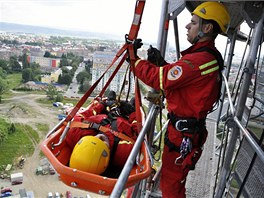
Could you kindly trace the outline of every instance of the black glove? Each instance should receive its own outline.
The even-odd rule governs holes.
[[[142,41],[142,39],[138,38],[140,39],[135,39],[133,43],[134,50],[135,54],[136,57],[137,55],[137,50],[141,48],[143,44]]]
[[[148,57],[147,60],[152,63],[158,66],[163,66],[167,64],[168,64],[161,55],[160,51],[156,48],[152,47],[152,46],[151,44],[147,52]]]

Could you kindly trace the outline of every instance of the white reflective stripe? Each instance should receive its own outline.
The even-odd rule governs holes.
[[[135,68],[137,65],[141,60],[142,59],[138,59],[135,63]]]
[[[162,84],[163,78],[163,67],[160,67],[159,72],[160,88],[160,90],[163,90],[163,82]]]
[[[217,60],[212,60],[214,61],[211,61],[202,65],[199,66],[200,71],[201,70],[212,65],[217,63]]]
[[[134,17],[133,21],[133,25],[138,25],[140,21],[140,16],[142,15],[138,14],[135,14]]]

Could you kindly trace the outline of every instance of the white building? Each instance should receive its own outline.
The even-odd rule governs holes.
[[[114,52],[110,52],[96,51],[94,54],[93,58],[92,79],[92,84],[93,84],[97,81],[110,65],[112,62],[116,54]],[[122,87],[124,80],[124,79],[128,65],[125,61],[113,79],[108,87],[109,91],[110,90],[116,91],[118,93],[119,93]],[[120,62],[121,58],[119,58],[103,77],[100,82],[96,87],[94,91],[94,94],[98,94],[102,90],[104,86],[107,82],[111,75],[114,71],[119,62]],[[129,80],[128,75],[129,72],[127,72],[124,90],[125,94],[128,90],[129,86],[129,82],[130,81],[130,93],[134,95],[134,88],[135,90],[134,82],[134,78],[133,74],[131,75],[130,80]]]

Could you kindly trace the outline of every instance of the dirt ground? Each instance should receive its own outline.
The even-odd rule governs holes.
[[[39,154],[40,150],[38,143],[34,142],[33,143],[35,146],[35,150],[32,156],[27,156],[26,159],[25,164],[23,168],[12,171],[11,173],[22,172],[24,177],[23,179],[23,183],[18,185],[12,185],[8,179],[0,179],[0,187],[10,187],[13,191],[14,197],[18,197],[19,190],[24,188],[28,191],[32,191],[35,198],[43,198],[47,197],[48,193],[52,192],[53,196],[57,192],[61,193],[65,196],[66,191],[71,191],[72,197],[92,197],[90,198],[99,197],[107,197],[74,188],[66,185],[58,179],[58,175],[36,175],[35,172],[36,168],[39,166],[41,158]],[[24,93],[18,93],[10,99],[4,101],[0,106],[0,116],[7,118],[10,122],[17,123],[24,123],[29,125],[37,131],[37,124],[40,123],[44,124],[48,124],[50,130],[59,122],[57,116],[60,113],[58,108],[52,106],[48,107],[35,101],[39,98],[47,96],[32,94]],[[45,138],[44,134],[40,134],[41,139]]]

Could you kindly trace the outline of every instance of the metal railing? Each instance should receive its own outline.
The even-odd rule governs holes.
[[[141,147],[143,141],[144,141],[146,133],[147,133],[150,128],[150,127],[154,120],[155,121],[157,113],[160,109],[159,106],[153,105],[152,105],[149,112],[144,125],[138,136],[136,141],[130,154],[121,173],[113,190],[110,196],[110,198],[114,198],[121,197],[122,194],[129,176],[130,172],[132,169],[134,165],[136,159]]]

